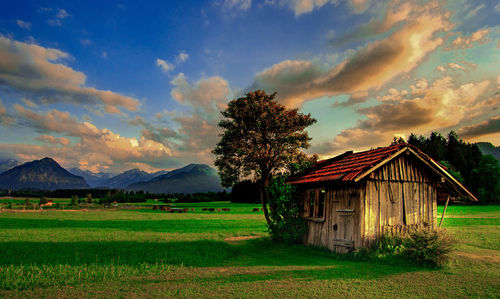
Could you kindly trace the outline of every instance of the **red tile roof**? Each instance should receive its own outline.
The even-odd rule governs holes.
[[[361,152],[354,153],[351,151],[329,159],[317,162],[311,169],[304,174],[294,177],[292,177],[287,181],[292,184],[312,183],[317,182],[338,180],[347,181],[353,181],[359,176],[374,166],[402,149],[411,146],[404,143],[387,147],[379,148]]]
[[[449,189],[453,189],[455,193],[472,199],[477,201],[473,194],[447,172],[445,167],[415,147],[405,143],[355,153],[351,151],[329,159],[317,162],[315,165],[304,173],[290,177],[287,182],[291,184],[297,184],[314,183],[330,181],[334,181],[355,182],[361,179],[373,169],[384,164],[400,154],[408,150],[414,154],[437,173],[447,178],[445,186]]]

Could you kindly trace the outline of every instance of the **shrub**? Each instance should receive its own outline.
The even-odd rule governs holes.
[[[270,215],[271,223],[268,228],[269,230],[271,239],[276,242],[291,244],[301,242],[303,236],[307,230],[307,225],[304,219],[300,218],[301,207],[300,202],[296,197],[295,189],[292,185],[286,184],[284,176],[279,176],[272,181],[269,187],[270,201],[269,199],[270,211]]]
[[[92,195],[93,194],[89,193],[86,195],[86,203],[91,204],[92,204],[93,200]]]
[[[70,205],[72,206],[74,206],[78,205],[78,201],[79,199],[77,195],[74,195],[72,196],[71,197]]]
[[[411,232],[408,237],[403,239],[402,244],[403,245],[402,254],[408,258],[420,264],[431,267],[441,267],[445,265],[449,258],[448,254],[453,250],[452,242],[450,238],[445,235],[443,231],[439,231],[428,229],[422,229]]]
[[[392,235],[386,233],[380,236],[376,241],[371,249],[373,254],[379,257],[390,255],[400,254],[403,248],[403,243],[404,239],[402,236]]]

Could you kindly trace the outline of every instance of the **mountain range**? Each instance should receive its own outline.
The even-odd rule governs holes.
[[[140,182],[129,185],[126,189],[135,191],[140,190],[147,191],[153,193],[185,193],[208,192],[216,192],[225,190],[220,186],[220,179],[216,171],[207,165],[203,164],[191,164],[182,168],[174,170],[166,174],[154,178],[146,182]]]
[[[164,170],[152,173],[145,172],[138,169],[132,169],[117,175],[109,173],[95,173],[77,168],[73,168],[68,172],[50,157],[18,165],[18,161],[11,160],[0,162],[0,165],[17,165],[10,169],[0,174],[0,189],[16,190],[21,189],[41,189],[46,190],[92,188],[98,187],[115,189],[140,190],[156,193],[189,193],[215,191],[224,191],[220,184],[220,180],[215,170],[207,165],[201,164],[192,164],[169,172]]]
[[[45,190],[66,189],[88,188],[89,186],[83,177],[73,175],[60,166],[57,162],[52,159],[47,157],[40,160],[36,160],[22,164],[0,174],[0,189],[7,189],[11,190],[24,189],[41,189]]]
[[[168,171],[161,171],[153,173],[149,173],[136,168],[124,172],[115,176],[109,178],[105,180],[100,181],[97,185],[97,187],[120,188],[125,188],[130,185],[139,182],[148,181],[158,176],[168,173]]]

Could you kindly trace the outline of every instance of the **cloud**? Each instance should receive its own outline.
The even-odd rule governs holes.
[[[1,98],[0,101],[0,124],[7,125],[5,126],[9,125],[14,122],[14,118],[7,114],[5,107],[4,107]]]
[[[68,138],[62,137],[57,138],[53,136],[49,135],[41,135],[37,137],[36,140],[53,145],[55,145],[59,144],[65,146],[69,145],[71,142]]]
[[[108,168],[120,171],[129,169],[132,164],[139,163],[147,164],[152,167],[159,166],[166,166],[172,158],[172,151],[164,144],[142,136],[138,139],[134,137],[125,137],[105,128],[100,129],[88,121],[80,121],[68,112],[61,111],[54,109],[44,113],[40,113],[30,110],[19,105],[14,106],[18,113],[20,124],[34,129],[42,135],[36,139],[50,145],[39,146],[24,144],[0,144],[0,148],[13,152],[23,159],[37,158],[49,155],[70,165],[76,166],[85,164],[92,165],[92,169],[96,171]],[[77,142],[72,144],[67,137],[76,138]],[[50,135],[55,133],[66,136],[58,138]],[[61,144],[55,149],[52,144]]]
[[[71,16],[65,9],[58,9],[53,19],[49,19],[47,22],[49,25],[54,27],[57,26],[62,26],[62,20]],[[51,12],[54,10],[50,8],[42,8],[42,10],[47,12]]]
[[[22,98],[22,100],[25,104],[26,105],[33,108],[37,108],[38,106],[37,104],[30,100],[26,98]]]
[[[185,62],[189,57],[189,56],[185,51],[181,51],[176,58],[177,63],[179,64]]]
[[[465,19],[468,19],[476,16],[479,11],[485,7],[485,6],[484,2],[483,4],[477,6],[473,9],[470,11],[469,12],[465,17]]]
[[[443,39],[435,34],[451,28],[446,17],[435,11],[434,6],[430,5],[425,7],[416,7],[419,11],[418,18],[414,20],[407,20],[405,25],[384,39],[369,43],[352,57],[329,69],[325,69],[316,63],[308,61],[284,61],[273,66],[256,75],[254,81],[248,89],[263,89],[269,92],[278,91],[278,99],[288,106],[300,106],[305,101],[325,96],[331,96],[344,93],[355,93],[379,89],[396,77],[406,74],[415,69],[425,57],[443,43]]]
[[[470,126],[463,127],[458,130],[459,135],[465,138],[472,138],[476,137],[490,134],[495,133],[500,133],[500,114],[489,119]]]
[[[455,83],[448,75],[429,84],[427,80],[422,79],[408,89],[399,90],[392,88],[385,95],[377,97],[381,104],[366,108],[358,108],[357,112],[365,118],[355,127],[344,130],[330,141],[313,145],[312,150],[327,155],[350,149],[362,149],[367,147],[385,145],[389,143],[394,135],[405,135],[411,133],[427,133],[432,131],[457,127],[463,122],[483,117],[492,111],[500,102],[491,97],[493,90],[491,82],[487,80],[462,84]]]
[[[480,45],[484,44],[490,41],[491,40],[486,38],[486,36],[490,33],[490,29],[481,29],[468,36],[462,36],[461,33],[458,33],[458,37],[449,45],[444,49],[447,50],[465,49],[474,47],[475,43],[479,44]]]
[[[353,7],[355,12],[357,13],[361,13],[365,11],[366,11],[369,6],[370,2],[370,0],[350,0],[349,2],[352,7]]]
[[[92,41],[88,39],[82,39],[81,41],[80,39],[80,43],[84,46],[87,46],[93,43],[92,42]]]
[[[224,0],[222,7],[225,9],[234,9],[247,11],[251,6],[252,2],[252,0]]]
[[[70,58],[68,53],[52,48],[46,48],[33,44],[29,44],[12,40],[0,35],[0,89],[16,92],[30,98],[33,102],[46,104],[60,102],[70,103],[80,105],[89,105],[93,104],[118,107],[133,111],[138,110],[139,100],[107,90],[99,90],[95,88],[85,86],[86,78],[84,73],[76,71],[61,62]]]
[[[184,162],[196,161],[211,164],[214,158],[210,151],[215,147],[218,140],[220,131],[218,127],[218,123],[221,119],[220,110],[225,108],[231,93],[228,82],[220,77],[211,77],[203,79],[193,83],[188,82],[184,74],[180,73],[170,82],[174,87],[171,92],[172,97],[180,104],[186,107],[189,111],[181,112],[168,112],[164,113],[176,124],[177,129],[173,130],[160,124],[153,124],[152,121],[146,120],[140,117],[136,117],[128,124],[142,126],[142,138],[163,144],[172,150],[172,157]],[[153,121],[156,122],[161,121],[161,118]]]
[[[17,19],[19,20],[16,20],[17,25],[21,28],[23,29],[30,30],[32,25],[32,23],[21,20]]]
[[[212,77],[206,79],[200,80],[193,85],[187,82],[186,76],[182,73],[179,73],[171,82],[174,86],[171,92],[172,97],[178,102],[183,105],[189,106],[196,110],[201,110],[208,115],[217,114],[219,110],[224,109],[227,102],[227,98],[230,93],[229,85],[226,80],[218,76]]]
[[[171,63],[167,60],[165,60],[158,58],[156,60],[156,65],[161,68],[162,71],[167,73],[168,72],[172,71],[179,65],[187,60],[188,60],[189,56],[185,51],[181,51],[175,58],[175,64]]]
[[[168,72],[174,70],[175,66],[167,61],[159,58],[157,58],[156,61],[156,65],[161,68],[162,71],[164,72]]]

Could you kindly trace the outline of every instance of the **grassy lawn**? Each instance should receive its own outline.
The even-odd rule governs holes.
[[[194,212],[179,214],[154,211],[150,208],[71,211],[48,210],[34,213],[0,212],[0,297],[268,297],[329,297],[336,296],[359,297],[498,297],[500,289],[500,206],[449,206],[442,226],[458,242],[450,263],[445,269],[437,270],[380,261],[355,261],[318,248],[303,245],[287,246],[273,244],[268,238],[262,212],[251,212],[257,205],[210,203],[206,204],[179,204],[175,206],[195,208]],[[230,208],[230,212],[202,212],[201,207]],[[259,236],[263,238],[238,240],[237,236]]]

